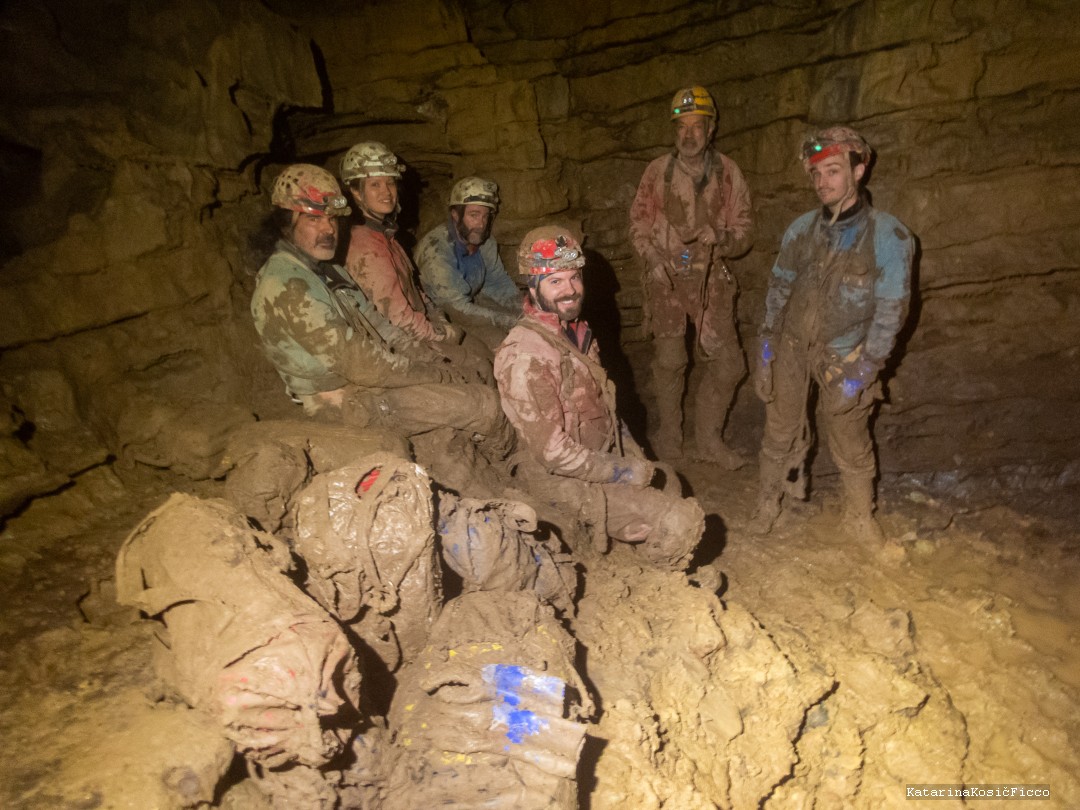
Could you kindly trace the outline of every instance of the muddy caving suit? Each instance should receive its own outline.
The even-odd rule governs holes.
[[[685,335],[687,320],[693,323],[704,374],[696,397],[694,414],[700,450],[721,431],[736,388],[745,374],[746,364],[737,333],[735,305],[738,287],[723,258],[742,254],[749,247],[752,227],[749,187],[737,165],[722,153],[707,151],[704,176],[693,176],[674,153],[653,160],[645,170],[630,211],[630,233],[634,248],[645,264],[644,288],[647,330],[654,336],[652,369],[659,419],[658,439],[664,446],[679,446],[682,428],[682,406],[687,358]],[[719,241],[712,249],[691,239],[704,224],[715,229]],[[652,270],[668,263],[674,266],[670,281]]]
[[[812,381],[818,384],[823,423],[831,455],[842,475],[848,513],[871,514],[876,461],[868,422],[875,402],[883,396],[877,376],[891,352],[907,314],[914,243],[910,231],[891,215],[874,209],[863,198],[830,226],[828,213],[820,209],[801,215],[786,231],[770,280],[761,340],[768,340],[776,359],[772,363],[772,400],[766,404],[766,423],[760,458],[762,500],[778,497],[793,470],[801,483],[802,467],[811,442],[807,406]],[[841,386],[846,370],[860,356],[873,370],[873,378],[853,396],[845,397]]]
[[[380,425],[411,436],[448,425],[496,444],[508,442],[512,434],[501,412],[496,391],[487,385],[453,382],[462,378],[445,359],[434,355],[384,319],[340,266],[311,260],[283,239],[259,272],[250,309],[266,355],[277,370],[293,398],[303,403],[306,414],[362,427]]]
[[[422,288],[435,303],[449,312],[455,323],[460,320],[470,334],[474,334],[494,351],[520,316],[522,293],[507,273],[499,255],[496,240],[490,237],[471,254],[467,244],[458,236],[455,224],[450,220],[427,233],[417,246],[416,254]]]
[[[496,352],[495,373],[504,410],[524,446],[517,471],[526,489],[545,502],[578,509],[595,543],[606,549],[607,536],[641,545],[640,552],[653,563],[682,570],[702,534],[704,516],[696,501],[648,487],[619,482],[626,470],[626,457],[645,458],[615,413],[615,389],[600,364],[598,347],[586,322],[578,321],[564,332],[557,314],[540,311],[526,298],[523,316]]]
[[[395,226],[370,221],[352,227],[345,267],[349,275],[374,305],[375,309],[389,322],[432,350],[446,357],[470,376],[490,381],[490,351],[480,340],[469,337],[460,345],[451,337],[446,317],[432,303],[417,284],[414,266],[395,236]]]

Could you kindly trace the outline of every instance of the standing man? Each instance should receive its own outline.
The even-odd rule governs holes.
[[[434,302],[446,311],[454,323],[461,323],[469,334],[473,334],[494,350],[520,317],[522,294],[503,266],[495,239],[491,237],[491,228],[499,206],[498,187],[493,181],[476,177],[467,177],[457,182],[451,190],[448,221],[427,233],[418,244],[416,253],[422,288]]]
[[[692,457],[718,463],[728,470],[738,469],[747,461],[723,442],[723,428],[738,385],[746,373],[746,363],[738,338],[735,308],[737,286],[726,259],[743,254],[749,248],[752,225],[749,188],[738,166],[728,157],[709,147],[716,130],[717,110],[705,87],[695,86],[676,93],[669,108],[675,136],[675,152],[657,158],[646,168],[630,211],[630,233],[634,247],[644,264],[646,325],[653,335],[652,375],[657,404],[653,448],[662,460],[682,457],[683,400],[688,359],[686,343],[687,321],[693,324],[696,359],[703,371],[694,406],[696,440]]]
[[[608,537],[639,545],[640,554],[654,564],[682,571],[702,535],[705,517],[697,502],[650,487],[655,470],[631,437],[615,411],[615,389],[599,362],[599,351],[588,324],[580,317],[584,293],[582,272],[585,262],[579,242],[564,228],[545,225],[526,234],[518,253],[519,272],[527,277],[529,292],[522,317],[496,352],[495,373],[504,411],[516,430],[525,453],[517,469],[526,489],[544,503],[577,504],[599,550],[606,550]]]
[[[349,206],[332,174],[315,165],[298,164],[287,167],[275,181],[272,194],[274,210],[266,225],[278,238],[272,253],[258,273],[250,310],[266,356],[276,368],[292,398],[302,404],[307,415],[359,426],[379,424],[409,436],[448,426],[464,432],[491,455],[502,457],[509,449],[513,435],[501,411],[495,389],[485,385],[466,383],[462,373],[384,319],[342,267],[331,263],[337,250],[341,219],[349,214]]]
[[[822,206],[801,216],[787,229],[770,279],[755,381],[757,394],[766,404],[766,425],[760,456],[760,491],[756,512],[748,527],[752,533],[767,534],[781,511],[783,497],[791,492],[790,479],[800,480],[811,439],[806,406],[812,387],[816,386],[830,453],[841,474],[844,496],[844,522],[851,535],[862,541],[883,541],[882,530],[873,515],[876,463],[869,423],[875,403],[882,395],[879,377],[908,313],[914,241],[911,232],[891,215],[874,209],[860,189],[872,152],[863,137],[848,127],[837,126],[819,131],[805,141],[800,156]]]

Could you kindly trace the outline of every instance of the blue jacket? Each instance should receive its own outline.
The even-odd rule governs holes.
[[[833,359],[844,358],[861,345],[863,357],[880,368],[893,350],[897,334],[906,320],[910,297],[914,239],[910,231],[893,216],[873,208],[864,199],[830,226],[827,212],[820,208],[798,217],[786,231],[770,279],[762,337],[773,338],[784,336],[815,350],[822,350]]]
[[[489,238],[474,253],[469,254],[464,243],[456,235],[451,221],[435,228],[424,236],[417,246],[415,253],[422,287],[437,306],[456,310],[464,314],[482,317],[504,328],[511,328],[520,315],[523,295],[506,271],[498,253],[498,247],[494,238]],[[481,298],[490,299],[497,307],[486,306],[476,301]]]

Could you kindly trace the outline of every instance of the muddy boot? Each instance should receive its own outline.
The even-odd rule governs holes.
[[[850,537],[860,543],[879,545],[884,543],[885,539],[882,529],[873,515],[874,507],[874,487],[873,478],[867,477],[843,476],[844,499],[843,526]]]
[[[658,459],[668,461],[682,458],[682,433],[683,411],[682,403],[685,381],[685,372],[687,359],[683,335],[672,338],[655,338],[654,343],[654,358],[652,364],[652,376],[656,401],[655,432],[650,436],[652,448]]]
[[[758,500],[755,510],[745,527],[746,532],[753,535],[764,536],[770,532],[782,510],[783,482],[780,466],[774,461],[759,455],[759,476],[760,480]]]
[[[730,471],[738,470],[747,463],[747,458],[727,445],[716,431],[706,434],[704,438],[699,437],[692,453],[694,459],[718,464],[724,469]]]

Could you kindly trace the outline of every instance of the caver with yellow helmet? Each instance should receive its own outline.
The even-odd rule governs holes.
[[[865,139],[849,126],[833,126],[814,132],[802,142],[798,155],[821,205],[797,218],[786,230],[769,281],[754,387],[765,404],[766,420],[759,461],[760,488],[757,508],[747,530],[758,535],[768,533],[790,497],[805,498],[805,463],[813,438],[809,403],[816,403],[816,423],[827,435],[829,452],[841,474],[845,531],[859,543],[882,543],[884,533],[874,517],[876,462],[870,426],[876,401],[883,395],[878,378],[895,347],[896,339],[906,320],[909,303],[914,240],[909,230],[892,215],[874,208],[860,189],[872,152]]]
[[[729,269],[730,260],[745,253],[750,246],[751,212],[749,188],[735,161],[710,147],[719,117],[716,103],[706,88],[697,84],[677,90],[667,108],[674,130],[675,151],[651,162],[642,177],[630,212],[631,240],[643,263],[646,327],[653,339],[652,375],[658,402],[651,437],[654,450],[663,459],[681,458],[683,451],[683,401],[689,357],[686,348],[687,323],[696,324],[696,363],[704,373],[694,405],[697,430],[691,453],[696,458],[716,462],[728,469],[736,469],[746,461],[722,441],[723,426],[736,389],[745,372],[745,361],[739,344],[735,316],[736,283]]]
[[[572,540],[591,539],[600,551],[606,550],[609,537],[629,543],[651,564],[682,570],[701,535],[704,515],[695,501],[650,486],[655,470],[617,416],[615,388],[601,365],[598,346],[581,312],[584,293],[582,273],[586,263],[580,240],[566,227],[545,224],[526,233],[517,252],[518,269],[529,281],[529,296],[524,303],[523,315],[496,352],[495,373],[503,409],[516,431],[523,449],[517,468],[522,487],[535,495],[538,502],[556,505],[561,514],[546,516]]]
[[[414,252],[423,289],[436,305],[446,311],[453,323],[462,325],[468,334],[479,339],[493,352],[520,315],[522,294],[504,267],[497,242],[491,235],[492,226],[500,203],[498,186],[493,180],[469,175],[457,181],[450,192],[447,220],[424,235]]]

